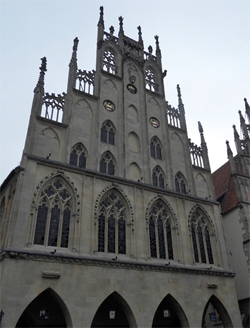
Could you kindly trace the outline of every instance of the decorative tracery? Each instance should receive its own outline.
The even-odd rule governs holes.
[[[117,192],[112,189],[105,194],[100,202],[99,206],[98,229],[98,252],[104,252],[122,254],[126,254],[126,208],[123,200]]]
[[[179,172],[175,175],[175,188],[177,192],[180,192],[185,194],[187,193],[186,186],[186,181],[183,175]]]
[[[162,152],[160,140],[156,136],[152,138],[150,142],[150,149],[151,157],[155,158],[156,159],[162,159]]]
[[[81,143],[77,143],[72,149],[70,156],[70,165],[78,166],[78,167],[82,168],[86,168],[86,152],[82,144]]]
[[[151,207],[149,213],[149,230],[150,250],[150,254],[152,258],[169,259],[174,259],[173,245],[172,240],[172,233],[171,224],[172,220],[170,212],[166,205],[160,200],[157,200]]]
[[[115,167],[114,160],[110,152],[105,152],[102,156],[100,162],[100,172],[103,173],[111,175],[114,175],[115,171]]]
[[[116,74],[117,69],[116,68],[115,61],[115,57],[114,53],[109,50],[105,50],[103,54],[103,69],[108,72],[112,74]]]
[[[204,215],[200,209],[196,209],[192,215],[191,218],[191,234],[194,256],[195,262],[214,264],[211,242],[210,237],[210,233],[208,225],[208,220],[205,215]]]
[[[115,130],[113,124],[109,121],[105,121],[107,122],[104,122],[101,128],[101,141],[105,143],[107,143],[113,145],[115,144]]]
[[[158,166],[156,166],[153,170],[152,175],[152,179],[153,185],[157,187],[164,188],[165,185],[164,180],[164,175],[162,169]]]
[[[34,239],[34,244],[42,245],[46,246],[63,247],[68,247],[69,237],[70,224],[70,220],[72,209],[72,196],[63,180],[57,177],[52,180],[49,185],[43,188],[40,194],[38,205],[36,220],[36,225]]]
[[[156,82],[155,76],[154,72],[150,69],[146,69],[145,72],[145,83],[146,89],[150,90],[154,92],[157,92],[159,90],[159,86]]]

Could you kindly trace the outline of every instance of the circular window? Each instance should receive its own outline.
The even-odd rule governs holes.
[[[115,110],[115,106],[113,102],[109,100],[105,100],[103,103],[104,106],[106,110],[111,111],[111,112]]]
[[[133,94],[136,94],[137,93],[137,89],[134,85],[130,84],[128,84],[127,87],[128,91]]]
[[[157,118],[151,117],[149,120],[151,124],[154,128],[158,128],[160,125],[160,123]]]

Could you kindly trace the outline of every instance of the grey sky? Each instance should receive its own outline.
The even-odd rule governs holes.
[[[225,140],[229,140],[232,149],[235,155],[232,124],[236,124],[239,133],[238,109],[245,113],[243,97],[250,98],[250,0],[244,0],[132,0],[63,0],[6,0],[2,0],[0,4],[1,16],[1,93],[0,140],[1,144],[0,163],[0,184],[4,180],[11,170],[19,164],[23,150],[33,96],[33,91],[39,76],[40,58],[47,56],[47,70],[45,78],[45,91],[51,93],[61,93],[66,91],[69,59],[70,61],[74,37],[79,37],[78,58],[78,67],[83,70],[95,70],[96,37],[100,6],[104,7],[105,30],[109,32],[109,27],[113,24],[117,36],[119,24],[118,17],[124,17],[124,31],[127,36],[137,40],[138,36],[137,26],[141,26],[145,51],[150,44],[155,51],[155,41],[154,36],[158,34],[162,55],[163,69],[167,69],[168,73],[165,79],[166,100],[173,106],[177,106],[176,84],[180,85],[185,109],[189,136],[194,143],[201,144],[198,129],[198,120],[202,123],[208,148],[211,167],[213,172],[227,160]]]

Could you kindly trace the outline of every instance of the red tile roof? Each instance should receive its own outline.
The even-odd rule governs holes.
[[[230,162],[228,161],[213,173],[212,176],[217,200],[221,202],[221,212],[224,213],[236,207],[238,200],[235,187],[234,180],[234,179],[231,172]]]

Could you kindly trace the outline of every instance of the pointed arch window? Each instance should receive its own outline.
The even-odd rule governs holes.
[[[116,74],[117,69],[116,68],[116,63],[115,56],[113,52],[109,50],[105,50],[103,54],[103,70],[104,70],[112,74]]]
[[[82,168],[86,168],[86,151],[81,143],[78,143],[72,148],[70,156],[70,165],[78,166],[78,167]]]
[[[195,262],[200,263],[207,263],[212,264],[214,263],[211,242],[210,236],[211,238],[211,236],[208,225],[208,220],[205,215],[204,215],[200,209],[197,209],[193,214],[191,218],[191,234],[194,256]]]
[[[59,178],[55,178],[42,190],[40,195],[36,218],[36,223],[34,239],[34,244],[47,246],[62,247],[67,248],[69,241],[70,221],[72,210],[72,196],[63,180]]]
[[[115,130],[113,124],[109,121],[105,121],[107,122],[104,122],[101,128],[101,141],[108,144],[114,145],[115,143]]]
[[[111,175],[114,175],[115,171],[114,159],[113,159],[112,155],[108,152],[107,152],[103,154],[101,159],[100,162],[100,172],[103,173]]]
[[[162,159],[162,149],[160,141],[157,137],[153,137],[150,142],[150,147],[151,157],[155,158],[156,159]]]
[[[150,210],[149,223],[149,230],[150,250],[150,254],[152,258],[169,259],[174,259],[171,224],[172,220],[171,216],[167,207],[161,200],[155,202],[152,206]]]
[[[175,175],[175,185],[176,191],[182,193],[186,194],[187,193],[186,186],[186,180],[183,175],[179,172]]]
[[[123,200],[117,192],[112,190],[105,194],[100,203],[99,207],[98,230],[98,251],[103,252],[121,254],[126,254],[126,208]]]
[[[157,187],[164,188],[165,185],[164,180],[164,175],[162,169],[158,166],[156,166],[153,170],[152,175],[152,179],[153,185]]]

